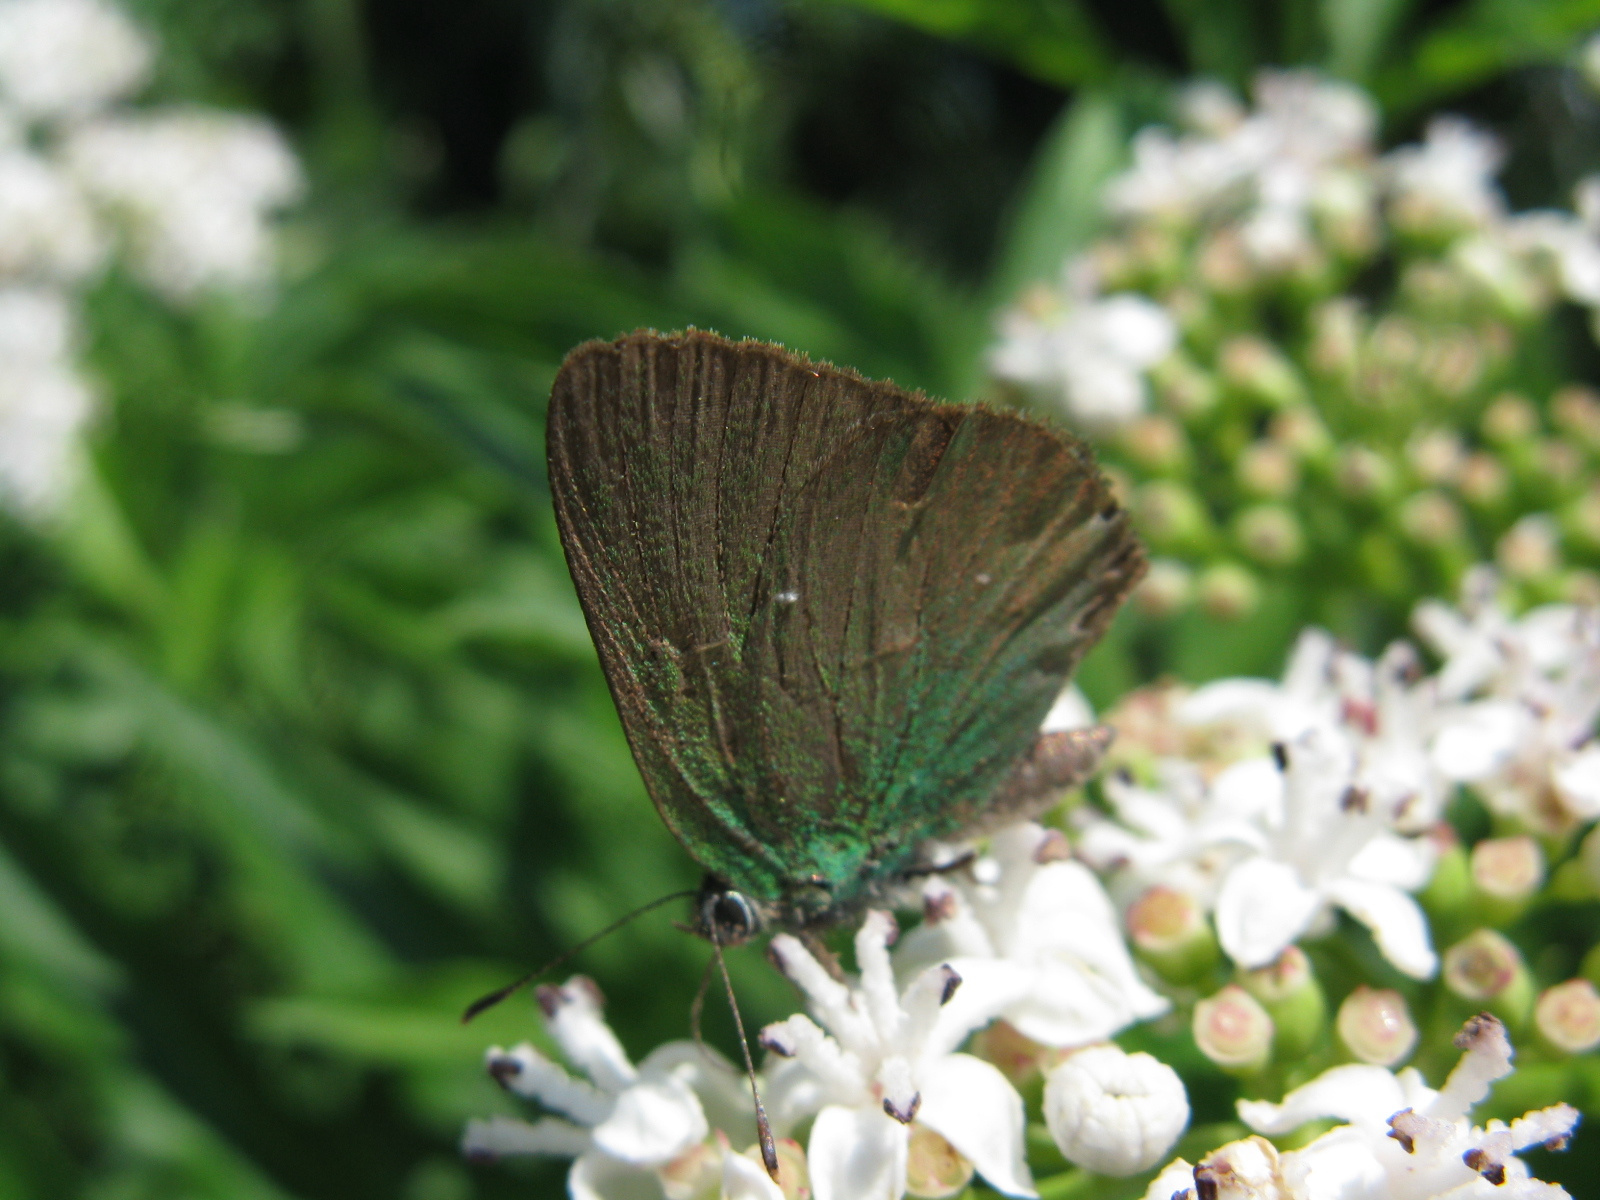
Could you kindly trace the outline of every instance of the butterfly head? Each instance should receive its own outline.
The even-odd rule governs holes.
[[[693,931],[698,935],[723,946],[740,945],[757,937],[768,924],[764,911],[766,906],[741,892],[733,889],[724,881],[714,876],[706,876],[696,898],[696,918]]]

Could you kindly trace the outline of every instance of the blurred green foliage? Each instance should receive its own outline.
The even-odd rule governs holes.
[[[1097,185],[1119,162],[1129,131],[1162,111],[1166,82],[1200,70],[1242,81],[1259,63],[1313,61],[1373,85],[1398,123],[1445,102],[1466,104],[1511,133],[1531,188],[1558,196],[1600,128],[1590,110],[1534,111],[1557,61],[1600,16],[1600,4],[1558,0],[1069,3],[1064,0],[573,0],[425,5],[414,0],[144,0],[131,6],[164,44],[155,96],[271,111],[295,134],[315,187],[285,233],[289,275],[272,306],[169,311],[117,277],[91,297],[89,359],[107,397],[81,502],[58,524],[0,530],[0,1196],[110,1200],[254,1197],[429,1200],[562,1193],[563,1163],[469,1171],[453,1150],[463,1119],[507,1104],[475,1065],[485,1043],[540,1036],[524,999],[461,1029],[464,1004],[635,905],[695,881],[694,867],[653,817],[616,722],[557,548],[543,479],[542,403],[559,357],[582,338],[692,324],[768,339],[945,396],[974,394],[993,308],[1095,231]],[[584,954],[631,1051],[682,1034],[706,951],[657,914]],[[782,1016],[787,994],[754,950],[733,956],[748,1021]],[[1213,663],[1217,670],[1273,670],[1290,631],[1261,625]],[[1100,702],[1149,673],[1119,638],[1085,673]],[[1529,125],[1575,152],[1552,164]],[[726,1016],[709,1008],[709,1035],[727,1044]]]

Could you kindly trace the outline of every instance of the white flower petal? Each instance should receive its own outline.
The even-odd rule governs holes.
[[[1431,748],[1432,757],[1439,770],[1452,780],[1467,782],[1483,779],[1501,768],[1530,734],[1529,715],[1517,704],[1486,701],[1464,706],[1456,710],[1435,736]]]
[[[1049,732],[1091,728],[1095,725],[1094,710],[1080,689],[1074,684],[1068,684],[1060,693],[1041,725],[1041,732]]]
[[[1404,973],[1418,979],[1431,979],[1438,969],[1438,959],[1433,949],[1425,916],[1414,898],[1392,885],[1350,878],[1333,880],[1327,886],[1329,897],[1371,930],[1380,950],[1388,961]]]
[[[1581,820],[1588,821],[1600,816],[1600,745],[1591,744],[1554,771],[1554,781],[1569,811]]]
[[[923,1077],[919,1121],[940,1134],[976,1167],[977,1171],[995,1189],[1009,1196],[1036,1196],[1024,1151],[1025,1114],[1021,1097],[995,1066],[964,1053],[941,1057]]]
[[[615,1158],[637,1166],[661,1166],[709,1135],[709,1126],[697,1098],[687,1085],[673,1078],[635,1083],[620,1094],[612,1114],[591,1131],[595,1147]]]
[[[663,1186],[656,1172],[632,1166],[600,1153],[590,1152],[575,1160],[568,1176],[568,1200],[666,1200]]]
[[[1322,906],[1321,896],[1304,885],[1292,866],[1259,856],[1238,864],[1227,874],[1218,897],[1215,918],[1219,942],[1231,959],[1244,968],[1266,966],[1309,927]]]
[[[740,1154],[728,1153],[723,1158],[722,1189],[722,1200],[784,1200],[783,1192],[767,1174],[763,1167]]]
[[[1311,1120],[1334,1118],[1351,1123],[1380,1124],[1407,1104],[1395,1076],[1385,1068],[1361,1064],[1347,1064],[1332,1068],[1310,1082],[1291,1091],[1277,1104],[1265,1101],[1239,1100],[1236,1105],[1240,1118],[1256,1132],[1271,1135],[1288,1134]]]
[[[532,1123],[511,1117],[498,1116],[485,1120],[472,1120],[468,1122],[461,1141],[461,1152],[470,1159],[495,1158],[511,1155],[546,1155],[568,1157],[583,1154],[589,1148],[589,1132],[584,1128],[556,1118],[546,1118]]]
[[[1195,1200],[1193,1166],[1180,1157],[1169,1164],[1150,1182],[1143,1200]]]
[[[848,1108],[829,1105],[818,1114],[812,1128],[807,1155],[814,1200],[900,1200],[905,1190],[908,1137],[906,1127],[874,1107]]]
[[[1421,837],[1405,837],[1389,834],[1378,834],[1351,858],[1346,869],[1348,874],[1358,879],[1388,884],[1410,892],[1419,889],[1429,882],[1438,854],[1429,840]]]

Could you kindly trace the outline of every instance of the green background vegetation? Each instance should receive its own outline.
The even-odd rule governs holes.
[[[563,1163],[469,1170],[453,1150],[464,1117],[508,1108],[477,1065],[484,1044],[540,1035],[526,999],[460,1028],[463,1004],[635,905],[696,881],[693,865],[655,820],[621,736],[559,554],[543,475],[542,408],[556,363],[575,342],[651,324],[765,338],[948,397],[977,395],[994,309],[1095,229],[1095,192],[1140,124],[1167,116],[1170,83],[1203,71],[1242,85],[1260,64],[1317,63],[1370,86],[1386,108],[1386,141],[1411,138],[1440,106],[1474,115],[1507,138],[1515,204],[1562,202],[1576,177],[1600,165],[1600,106],[1561,64],[1600,17],[1595,0],[1095,0],[551,0],[140,0],[129,7],[164,44],[153,97],[269,111],[295,138],[314,187],[285,229],[286,282],[267,311],[214,302],[177,314],[115,276],[91,296],[89,359],[106,395],[83,499],[59,528],[0,527],[0,1197],[436,1199],[562,1194]],[[631,1051],[682,1035],[706,950],[657,913],[584,954]],[[1201,629],[1183,659],[1195,673],[1276,672],[1292,630],[1287,619],[1235,637]],[[1085,673],[1099,703],[1167,666],[1122,638]],[[734,955],[736,980],[755,1024],[788,1012],[789,993],[751,949]],[[1593,350],[1569,338],[1570,375],[1593,375]],[[726,1016],[708,1005],[710,1035],[730,1046]]]

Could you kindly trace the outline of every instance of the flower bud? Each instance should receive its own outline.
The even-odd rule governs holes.
[[[1476,337],[1463,331],[1455,334],[1447,334],[1433,338],[1427,360],[1427,376],[1435,388],[1446,396],[1456,398],[1463,396],[1477,386],[1482,378],[1486,364],[1485,356]]]
[[[1242,486],[1252,494],[1281,499],[1292,494],[1299,482],[1298,463],[1289,448],[1275,441],[1259,441],[1245,448],[1236,462],[1236,474]]]
[[[1460,436],[1452,431],[1435,429],[1416,433],[1406,444],[1406,455],[1418,478],[1427,485],[1447,484],[1456,481],[1462,468],[1466,452]]]
[[[1160,472],[1174,470],[1187,460],[1189,448],[1183,430],[1173,419],[1158,415],[1147,415],[1134,420],[1121,431],[1120,439],[1124,449],[1133,461],[1150,470]]]
[[[1584,1053],[1600,1046],[1600,994],[1588,979],[1576,978],[1546,989],[1539,997],[1534,1007],[1534,1021],[1537,1032],[1549,1046],[1568,1054]]]
[[[972,1053],[995,1066],[1014,1084],[1020,1087],[1040,1072],[1048,1070],[1061,1060],[1064,1051],[1033,1041],[1005,1020],[997,1020],[973,1036]]]
[[[1484,435],[1489,441],[1501,444],[1516,444],[1529,438],[1539,429],[1539,416],[1531,403],[1524,397],[1508,392],[1501,395],[1485,410],[1481,424]]]
[[[1271,1017],[1257,1000],[1240,986],[1231,983],[1214,995],[1197,1003],[1193,1015],[1192,1030],[1197,1046],[1206,1057],[1224,1069],[1235,1073],[1251,1073],[1265,1066],[1269,1060],[1275,1031]]]
[[[1193,578],[1190,569],[1178,560],[1158,558],[1150,561],[1147,573],[1133,594],[1133,600],[1140,610],[1152,616],[1165,617],[1179,612],[1189,604],[1193,590]]]
[[[1298,946],[1290,945],[1271,965],[1246,972],[1241,977],[1242,985],[1265,1009],[1272,1020],[1274,1029],[1273,1056],[1279,1062],[1291,1062],[1305,1055],[1321,1037],[1326,1021],[1326,1001],[1308,958]]]
[[[1530,514],[1519,519],[1496,543],[1495,559],[1509,577],[1518,579],[1535,580],[1551,576],[1561,564],[1558,529],[1553,518],[1545,514]]]
[[[1302,459],[1319,459],[1327,455],[1332,446],[1331,435],[1314,407],[1306,404],[1294,406],[1275,415],[1270,422],[1268,432],[1270,440]]]
[[[1559,598],[1563,602],[1586,608],[1600,606],[1600,573],[1585,569],[1575,569],[1563,572],[1559,580],[1557,590]]]
[[[1207,541],[1210,530],[1210,522],[1203,503],[1191,489],[1172,481],[1156,481],[1140,487],[1135,498],[1134,509],[1140,529],[1155,544],[1181,548],[1198,549]]]
[[[1196,593],[1199,606],[1210,616],[1223,620],[1237,620],[1248,616],[1255,611],[1260,599],[1259,586],[1254,575],[1245,568],[1236,564],[1224,562],[1205,569],[1197,582]]]
[[[1357,986],[1341,1004],[1336,1019],[1336,1027],[1341,1041],[1355,1058],[1366,1063],[1392,1068],[1406,1059],[1417,1045],[1418,1031],[1405,1000],[1399,992],[1387,989],[1373,989],[1363,984]]]
[[[1496,506],[1504,500],[1509,490],[1509,475],[1499,459],[1487,452],[1480,451],[1471,454],[1463,461],[1457,482],[1458,487],[1463,497],[1471,503],[1485,507]]]
[[[1164,405],[1183,418],[1193,418],[1210,410],[1216,403],[1218,388],[1214,377],[1180,353],[1174,353],[1151,370],[1150,377],[1158,396]]]
[[[1265,564],[1275,566],[1286,565],[1297,561],[1304,553],[1304,539],[1299,523],[1289,510],[1279,505],[1257,505],[1242,511],[1235,520],[1235,535],[1240,546],[1248,555]]]
[[[1230,339],[1222,347],[1219,354],[1220,375],[1230,386],[1272,408],[1285,408],[1305,399],[1305,389],[1292,364],[1271,342],[1253,335],[1241,335]]]
[[[1564,488],[1572,486],[1582,479],[1585,469],[1584,457],[1577,448],[1560,439],[1554,438],[1543,438],[1535,442],[1533,448],[1533,467],[1544,479]]]
[[[1567,505],[1562,514],[1562,523],[1565,531],[1590,547],[1600,546],[1600,486],[1591,486],[1588,490]]]
[[[1077,1051],[1052,1070],[1047,1077],[1043,1101],[1044,1116],[1050,1133],[1064,1157],[1087,1171],[1120,1177],[1142,1173],[1164,1159],[1188,1125],[1190,1110],[1184,1085],[1175,1070],[1145,1052],[1129,1054],[1109,1043]]]
[[[1364,446],[1350,444],[1340,448],[1335,470],[1337,483],[1341,491],[1353,498],[1379,498],[1389,493],[1395,482],[1395,471],[1391,463],[1376,451]]]
[[[1233,230],[1224,229],[1206,238],[1199,248],[1196,261],[1197,273],[1204,284],[1213,292],[1223,295],[1239,294],[1249,289],[1257,275],[1247,249],[1237,234]]]
[[[1464,531],[1464,522],[1459,508],[1446,496],[1438,491],[1426,490],[1410,496],[1402,505],[1399,516],[1401,527],[1413,540],[1424,546],[1439,547],[1459,541]]]
[[[1600,395],[1593,389],[1584,385],[1572,384],[1559,389],[1551,399],[1551,412],[1556,426],[1573,436],[1576,440],[1592,449],[1600,449]]]
[[[1221,959],[1215,934],[1200,907],[1188,893],[1163,885],[1156,885],[1144,892],[1128,909],[1126,920],[1130,941],[1139,957],[1146,962],[1166,981],[1179,984],[1192,983],[1214,968]]]
[[[1483,1005],[1513,1028],[1523,1024],[1533,997],[1531,976],[1517,947],[1495,930],[1480,928],[1448,949],[1443,958],[1443,981],[1451,993],[1476,1005]]]
[[[1545,873],[1544,857],[1538,842],[1529,835],[1484,839],[1473,847],[1469,858],[1477,911],[1487,924],[1501,926],[1509,924],[1521,915],[1543,884]]]
[[[906,1168],[906,1195],[927,1200],[942,1200],[960,1195],[966,1188],[975,1173],[974,1165],[937,1132],[919,1123],[913,1123],[910,1129]]]
[[[1337,297],[1322,304],[1313,315],[1313,334],[1310,357],[1313,367],[1322,374],[1352,377],[1359,365],[1361,343],[1363,335],[1361,311],[1358,302],[1348,297]]]

